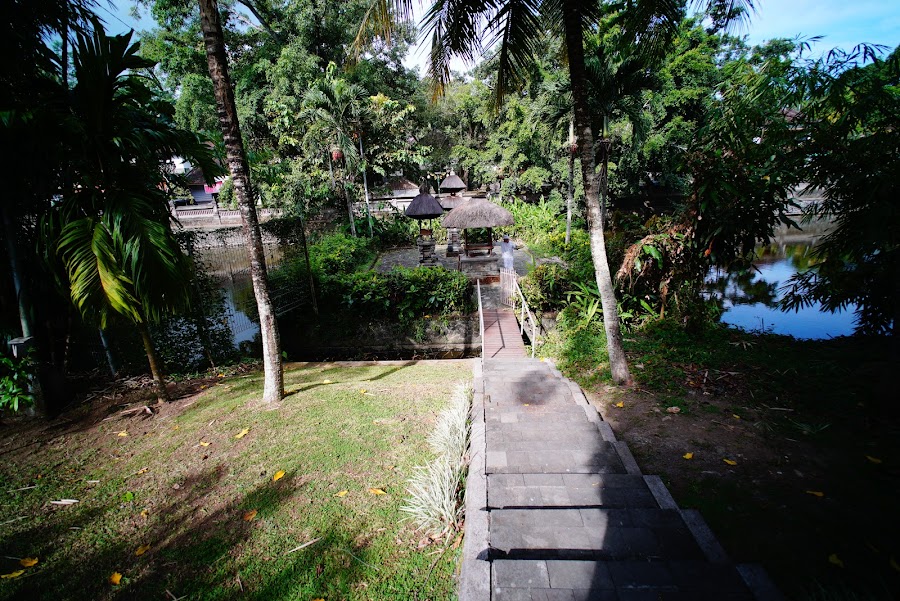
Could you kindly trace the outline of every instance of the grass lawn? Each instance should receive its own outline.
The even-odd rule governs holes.
[[[161,408],[157,414],[120,414],[121,398],[79,415],[65,415],[51,423],[16,423],[0,427],[0,574],[24,570],[18,577],[0,579],[0,599],[300,599],[453,599],[459,540],[455,537],[424,546],[423,536],[402,520],[406,478],[431,457],[425,439],[457,383],[471,379],[470,363],[463,360],[365,365],[305,364],[286,368],[287,397],[276,411],[255,406],[263,388],[261,372],[217,378],[203,391]],[[15,558],[38,558],[38,564],[24,569]],[[51,505],[59,499],[78,499],[77,505]],[[122,575],[118,586],[108,582],[114,572]]]

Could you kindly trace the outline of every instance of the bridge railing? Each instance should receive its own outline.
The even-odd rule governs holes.
[[[518,278],[516,272],[512,269],[500,268],[501,280],[501,303],[514,308],[519,304],[520,308],[519,322],[520,326],[520,335],[525,333],[526,320],[530,329],[531,351],[531,357],[534,359],[538,342],[539,331],[537,319],[530,309],[518,283]]]
[[[481,356],[482,368],[484,363],[485,351],[485,334],[484,315],[483,308],[480,285],[480,279],[476,280],[478,304],[480,334],[482,350]]]

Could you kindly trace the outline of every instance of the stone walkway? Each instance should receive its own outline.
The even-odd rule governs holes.
[[[698,512],[679,509],[659,477],[643,475],[624,442],[617,441],[610,427],[587,401],[578,385],[564,378],[551,363],[528,359],[489,359],[476,364],[471,463],[467,484],[466,531],[460,585],[460,601],[587,601],[773,601],[782,598],[759,566],[733,565]]]

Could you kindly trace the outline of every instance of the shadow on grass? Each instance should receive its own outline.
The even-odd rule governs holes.
[[[140,515],[141,505],[134,505],[132,514],[123,516],[118,498],[90,507],[65,507],[54,511],[71,513],[49,520],[39,519],[30,527],[0,535],[0,548],[5,556],[40,556],[40,563],[18,578],[0,582],[0,599],[56,600],[157,599],[186,596],[191,599],[232,599],[238,597],[263,600],[316,597],[346,598],[366,574],[374,570],[365,545],[356,543],[360,534],[342,522],[317,525],[314,536],[320,539],[309,547],[290,553],[291,548],[309,541],[293,541],[286,535],[283,514],[297,498],[302,479],[288,473],[279,482],[264,481],[247,493],[224,502],[218,497],[227,486],[228,469],[221,465],[191,474],[165,495],[165,502],[151,507],[147,519]],[[113,571],[123,574],[120,586],[113,586],[108,580]],[[3,574],[19,568],[11,560],[3,560]],[[137,557],[135,551],[140,545],[151,545],[148,551]],[[257,510],[251,522],[243,518],[249,510]]]

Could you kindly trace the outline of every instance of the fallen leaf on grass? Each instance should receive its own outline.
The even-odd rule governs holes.
[[[24,573],[24,570],[19,570],[6,574],[0,575],[0,578],[5,579],[12,579],[16,578],[20,576]]]
[[[118,572],[114,572],[113,574],[109,576],[108,580],[111,584],[115,585],[119,585],[121,580],[122,576],[123,575]]]
[[[140,545],[135,551],[135,556],[140,556],[147,552],[151,547],[151,545],[147,544],[143,545]]]
[[[149,510],[145,509],[140,512],[140,516],[143,518],[147,518],[149,514]]]
[[[615,407],[620,408],[624,408],[624,401],[621,401],[617,403],[616,402]]]
[[[122,430],[114,433],[119,437],[126,437],[129,435],[128,434],[127,430]]]
[[[742,418],[739,416],[740,415],[734,414],[732,415],[734,419],[740,420]]]
[[[273,476],[273,481],[277,481],[284,477],[285,473],[283,470],[278,470]]]
[[[39,562],[38,558],[30,558],[26,557],[19,560],[20,565],[27,568],[35,565]]]
[[[836,555],[838,554],[831,554],[828,558],[828,562],[832,564],[841,568],[844,568],[844,564],[842,560]]]
[[[367,390],[365,389],[361,389],[358,391],[362,394],[366,394],[367,392]]]
[[[379,488],[369,488],[368,491],[369,492],[374,495],[386,495],[387,493],[383,490]]]
[[[50,501],[51,504],[55,505],[59,505],[66,506],[75,504],[79,502],[78,500],[70,499],[60,499],[62,500]]]
[[[670,406],[665,410],[669,413],[676,414],[681,412],[681,411],[680,407],[676,406]]]
[[[723,461],[727,464],[731,466],[736,466],[737,464],[737,462],[729,459],[723,459]]]
[[[140,475],[145,473],[148,472],[149,468],[145,467],[135,472],[135,475]]]
[[[177,424],[173,426],[173,430],[179,430],[180,428],[181,427]]]
[[[243,438],[245,436],[249,433],[250,429],[248,428],[243,428],[239,433],[234,436],[234,438],[239,439]]]
[[[340,491],[333,496],[340,498],[341,498],[347,495],[348,494],[348,490],[342,490]]]
[[[825,493],[820,491],[806,490],[805,492],[808,494],[821,498],[825,496]]]
[[[327,379],[326,379],[322,381],[322,384],[329,384],[334,383],[331,380]]]
[[[211,443],[210,442],[202,441],[198,444],[203,447],[207,447],[210,446]]]
[[[865,455],[867,459],[874,464],[881,464],[882,460],[879,458],[868,455]]]
[[[689,460],[693,459],[693,455],[695,455],[691,452],[688,452],[683,455],[683,457],[684,459]]]
[[[248,511],[243,514],[243,520],[249,522],[253,520],[256,516],[258,512],[258,510],[254,509]]]

